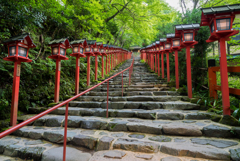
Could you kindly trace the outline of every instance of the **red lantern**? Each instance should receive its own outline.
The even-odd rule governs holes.
[[[180,45],[181,43],[181,42],[180,38],[175,36],[175,32],[174,34],[167,34],[167,40],[170,41],[171,41],[172,45],[171,50],[176,52],[175,53],[175,54],[172,55],[175,57],[175,77],[176,85],[176,89],[179,89],[179,83],[178,68],[178,51],[182,50],[181,49]]]
[[[68,60],[68,58],[66,56],[66,50],[69,48],[71,48],[71,46],[67,38],[64,38],[60,39],[52,40],[49,44],[49,46],[51,46],[52,55],[47,58],[54,59],[56,59],[56,65],[55,82],[55,89],[54,102],[58,103],[59,101],[60,82],[60,78],[61,64],[61,60]]]
[[[3,59],[7,61],[13,61],[14,63],[13,85],[12,92],[11,114],[10,119],[10,124],[11,126],[15,126],[17,123],[18,102],[19,94],[20,75],[21,67],[21,62],[29,62],[33,61],[28,58],[28,53],[30,48],[34,48],[36,47],[29,35],[30,34],[25,34],[14,37],[13,37],[3,43],[7,45],[8,47],[8,57],[4,58]]]
[[[165,46],[166,38],[161,38],[160,41],[160,48],[162,63],[162,78],[164,78],[164,60]]]
[[[77,95],[79,92],[79,81],[80,65],[80,57],[87,57],[82,53],[84,53],[83,50],[84,52],[84,47],[83,45],[86,40],[87,39],[83,39],[79,40],[75,40],[69,43],[72,45],[72,49],[73,53],[69,55],[75,57],[76,57],[76,64],[75,79],[75,94]]]
[[[84,42],[84,53],[87,57],[87,86],[91,85],[90,84],[90,56],[95,56],[94,52],[93,54],[93,49],[96,44],[96,41],[94,40],[88,40]]]
[[[209,38],[206,42],[211,42],[218,41],[220,49],[219,50],[220,63],[221,85],[223,110],[223,114],[226,115],[231,115],[230,108],[229,90],[228,83],[227,60],[226,57],[226,46],[225,41],[229,41],[231,39],[228,37],[235,35],[239,33],[239,31],[232,28],[233,26],[233,22],[235,18],[236,14],[240,14],[240,6],[239,4],[236,4],[232,5],[228,5],[215,7],[207,8],[202,8],[201,25],[202,26],[209,26],[210,32],[211,34]],[[214,97],[216,100],[217,94],[218,93],[214,92],[210,93],[210,97]]]
[[[95,51],[93,52],[95,55],[95,79],[97,82],[97,77],[98,63],[98,56],[97,58],[98,54],[100,57],[102,55],[100,51],[100,47],[102,44],[102,42],[97,42],[94,46],[93,50]]]
[[[195,35],[198,30],[199,30],[200,26],[199,24],[187,24],[185,25],[176,25],[175,28],[175,33],[176,37],[181,37],[181,42],[180,47],[186,47],[186,56],[187,74],[187,78],[188,96],[190,98],[192,98],[192,88],[191,71],[191,63],[190,52],[190,48],[199,42],[195,41]]]

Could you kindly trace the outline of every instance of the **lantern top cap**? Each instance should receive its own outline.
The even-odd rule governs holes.
[[[66,48],[71,48],[71,46],[69,40],[66,38],[63,38],[59,39],[55,39],[51,41],[50,41],[49,45],[58,44],[65,43],[64,46],[65,44]]]
[[[55,39],[49,42],[49,45],[53,44],[64,43],[66,41],[68,41],[69,42],[67,38],[63,38],[59,39]]]
[[[240,4],[235,4],[231,5],[227,5],[214,7],[202,8],[201,9],[204,15],[210,14],[221,13],[225,13],[235,11],[240,11]]]
[[[78,40],[74,40],[70,42],[71,46],[73,44],[83,44],[85,40],[86,42],[86,39],[85,39],[82,39]]]
[[[90,45],[94,45],[96,42],[96,40],[87,40],[87,44]]]
[[[176,30],[181,30],[194,29],[199,29],[200,28],[200,24],[183,24],[179,25],[175,25]]]
[[[160,38],[160,42],[166,42],[167,41],[166,38]]]
[[[175,33],[169,33],[171,34],[166,34],[166,37],[169,38],[175,38]]]
[[[104,43],[102,42],[96,42],[96,45],[102,45]]]
[[[21,41],[25,39],[26,39],[26,40],[28,44],[27,44],[29,48],[35,48],[36,46],[33,42],[31,38],[29,33],[25,33],[25,34],[20,35],[13,37],[12,37],[9,39],[3,42],[3,44],[8,44],[15,41]]]

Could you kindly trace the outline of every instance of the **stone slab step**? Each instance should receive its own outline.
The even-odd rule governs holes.
[[[166,84],[141,84],[131,85],[129,86],[128,84],[124,84],[123,88],[130,88],[128,87],[133,88],[147,88],[162,87],[168,87],[168,85]],[[122,88],[122,85],[109,85],[109,88]],[[102,88],[107,88],[107,84],[104,84],[98,87],[97,88],[97,89]],[[89,89],[87,88],[80,88],[82,89],[79,89],[83,91]]]
[[[163,96],[143,96],[139,95],[141,96],[132,96],[116,97],[112,97],[110,96],[108,100],[112,102],[132,101],[156,101],[160,102],[175,101],[181,101],[188,100],[188,96],[173,96],[169,95]],[[77,101],[88,101],[103,102],[107,101],[107,97],[99,96],[81,96],[74,100]]]
[[[37,139],[30,139],[32,138],[28,136],[20,137],[12,136],[8,136],[1,139],[0,140],[0,155],[0,160],[3,161],[31,161],[47,161],[58,160],[62,160],[63,154],[63,147],[56,144],[52,142],[47,141],[47,139],[41,139],[43,140]],[[85,151],[78,150],[75,146],[70,146],[72,147],[67,147],[66,158],[66,160],[79,160],[80,157],[82,161],[88,161],[91,157],[91,150],[90,150],[83,148],[81,148]]]
[[[214,113],[200,111],[194,110],[189,111],[173,110],[162,110],[164,109],[156,110],[150,110],[134,109],[130,109],[126,110],[126,109],[121,110],[117,109],[108,109],[108,116],[110,117],[125,118],[140,118],[145,119],[156,120],[160,119],[163,120],[191,120],[189,121],[184,121],[187,122],[195,122],[197,121],[192,121],[193,119],[196,120],[211,120],[217,122],[219,122],[222,118],[222,116]],[[96,108],[83,108],[69,107],[69,111],[68,114],[72,116],[91,116],[106,117],[107,110],[106,109]],[[52,114],[61,115],[65,115],[65,107],[61,107],[50,113]],[[20,117],[19,117],[18,121],[21,121]]]
[[[131,101],[123,102],[110,102],[109,100],[108,104],[108,108],[111,109],[143,109],[147,110],[160,109],[165,109],[184,110],[197,110],[201,107],[198,105],[187,102],[177,101],[162,102],[144,101],[135,101],[129,102]],[[73,101],[69,103],[70,108],[71,107],[75,107],[94,108],[101,108],[106,109],[107,103],[108,102],[98,102],[92,101],[86,102],[88,101],[82,102],[77,101]]]
[[[108,118],[92,116],[68,116],[68,126],[76,129],[80,128],[85,129],[90,129],[114,131],[125,131],[145,133],[152,134],[163,135],[186,136],[204,136],[208,137],[229,138],[240,138],[239,131],[240,129],[231,126],[223,125],[219,123],[213,122],[209,120],[190,120],[188,121],[184,120],[180,122],[179,120],[150,120],[134,118]],[[47,115],[33,122],[31,125],[37,126],[58,127],[63,127],[64,125],[65,116],[55,115]],[[36,129],[36,131],[41,132],[41,130]]]
[[[229,139],[207,138],[203,137],[199,138],[193,137],[185,137],[163,136],[146,134],[130,132],[112,132],[100,130],[94,130],[74,129],[68,128],[67,138],[68,144],[72,145],[86,148],[92,150],[94,149],[98,151],[104,150],[115,149],[119,149],[127,151],[150,153],[156,153],[160,152],[171,155],[175,156],[200,158],[218,160],[229,160],[234,158],[234,152],[239,151],[240,147],[238,140],[234,139]],[[14,135],[18,136],[18,140],[13,136],[9,136],[0,141],[1,148],[5,150],[14,143],[13,149],[18,151],[17,146],[21,141],[23,145],[24,144],[44,144],[40,147],[49,148],[42,140],[51,142],[53,144],[59,143],[62,144],[63,142],[64,129],[62,128],[39,127],[33,126],[30,126],[23,128],[14,133]],[[36,136],[34,136],[36,129],[41,129],[41,132]],[[27,139],[19,137],[23,137],[35,139],[39,139],[35,141],[29,141]],[[53,151],[52,149],[47,151]]]
[[[109,88],[109,91],[123,91],[121,90],[126,91],[161,91],[169,89],[169,87],[163,87],[159,88],[156,87],[152,88],[122,88],[124,89],[120,88]],[[99,91],[99,92],[103,91],[107,91],[107,88],[96,88],[90,91]]]
[[[152,96],[170,95],[176,96],[180,95],[177,92],[173,91],[166,91],[162,90],[164,91],[155,91],[151,92],[147,91],[131,91],[125,92],[124,91],[123,96],[133,96],[137,95]],[[93,96],[107,96],[107,92],[101,92],[91,91],[87,93],[84,95]],[[122,91],[117,91],[115,92],[109,91],[109,96],[122,96]]]

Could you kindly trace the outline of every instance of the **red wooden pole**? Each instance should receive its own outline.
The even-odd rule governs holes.
[[[109,81],[107,81],[107,105],[106,118],[108,118],[108,101],[109,97],[108,99],[109,95]]]
[[[187,81],[188,93],[188,97],[191,98],[192,98],[192,87],[191,72],[191,65],[190,50],[190,46],[187,46],[186,49],[186,57],[187,71]]]
[[[102,54],[102,79],[104,76],[104,56]]]
[[[158,56],[158,75],[160,78],[160,63],[159,54],[157,54]]]
[[[175,50],[175,73],[176,85],[176,89],[179,89],[179,82],[178,69],[178,52],[179,51]]]
[[[66,104],[65,115],[65,120],[64,135],[64,139],[63,154],[63,161],[67,160],[66,159],[66,152],[67,138],[67,132],[68,118],[68,109],[69,103]]]
[[[164,78],[164,53],[161,54],[162,64],[162,78]]]
[[[114,68],[112,68],[113,62],[113,57],[112,56],[113,56],[111,52],[111,70]]]
[[[96,53],[95,55],[95,79],[97,82],[98,70],[98,58]]]
[[[90,57],[91,56],[87,55],[87,86],[91,85],[90,84]]]
[[[55,80],[55,89],[54,102],[57,103],[59,102],[59,98],[60,84],[60,78],[61,64],[61,60],[57,59],[56,60],[56,65]]]
[[[155,54],[155,73],[157,73],[157,54]]]
[[[154,67],[153,64],[154,66],[153,62],[154,64],[153,58],[153,54],[151,54],[151,69],[154,70]]]
[[[227,64],[226,53],[225,38],[220,38],[219,42],[220,50],[220,66],[221,82],[222,99],[223,111],[223,115],[231,115],[230,108],[229,92],[228,79],[228,73]]]
[[[19,92],[20,76],[21,66],[21,62],[14,62],[14,76],[13,80],[12,95],[11,112],[10,122],[10,126],[15,126],[17,123],[18,104]]]
[[[111,69],[110,62],[111,54],[109,54],[109,60],[108,61],[109,65],[107,66],[109,66],[108,71],[109,74],[110,72],[110,67]]]
[[[209,86],[209,94],[210,98],[217,99],[218,95],[217,94],[217,90],[215,88],[217,84],[216,73],[216,71],[213,71],[211,66],[210,68],[209,66],[208,71]]]
[[[75,79],[75,94],[76,96],[79,92],[79,79],[80,65],[80,61],[79,57],[76,57],[76,64]]]
[[[108,73],[108,57],[106,55],[106,67],[105,72],[107,76]]]
[[[169,57],[169,52],[166,53],[167,61],[167,82],[170,82],[170,70]]]

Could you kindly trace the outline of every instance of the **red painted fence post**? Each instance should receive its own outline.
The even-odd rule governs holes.
[[[68,118],[68,109],[69,103],[66,104],[65,115],[65,120],[64,135],[64,139],[63,154],[63,161],[67,160],[66,159],[66,152],[67,138],[67,132]]]
[[[210,98],[217,99],[217,90],[215,88],[217,84],[216,73],[216,72],[212,70],[212,67],[209,67],[208,70],[209,86],[209,94]]]

